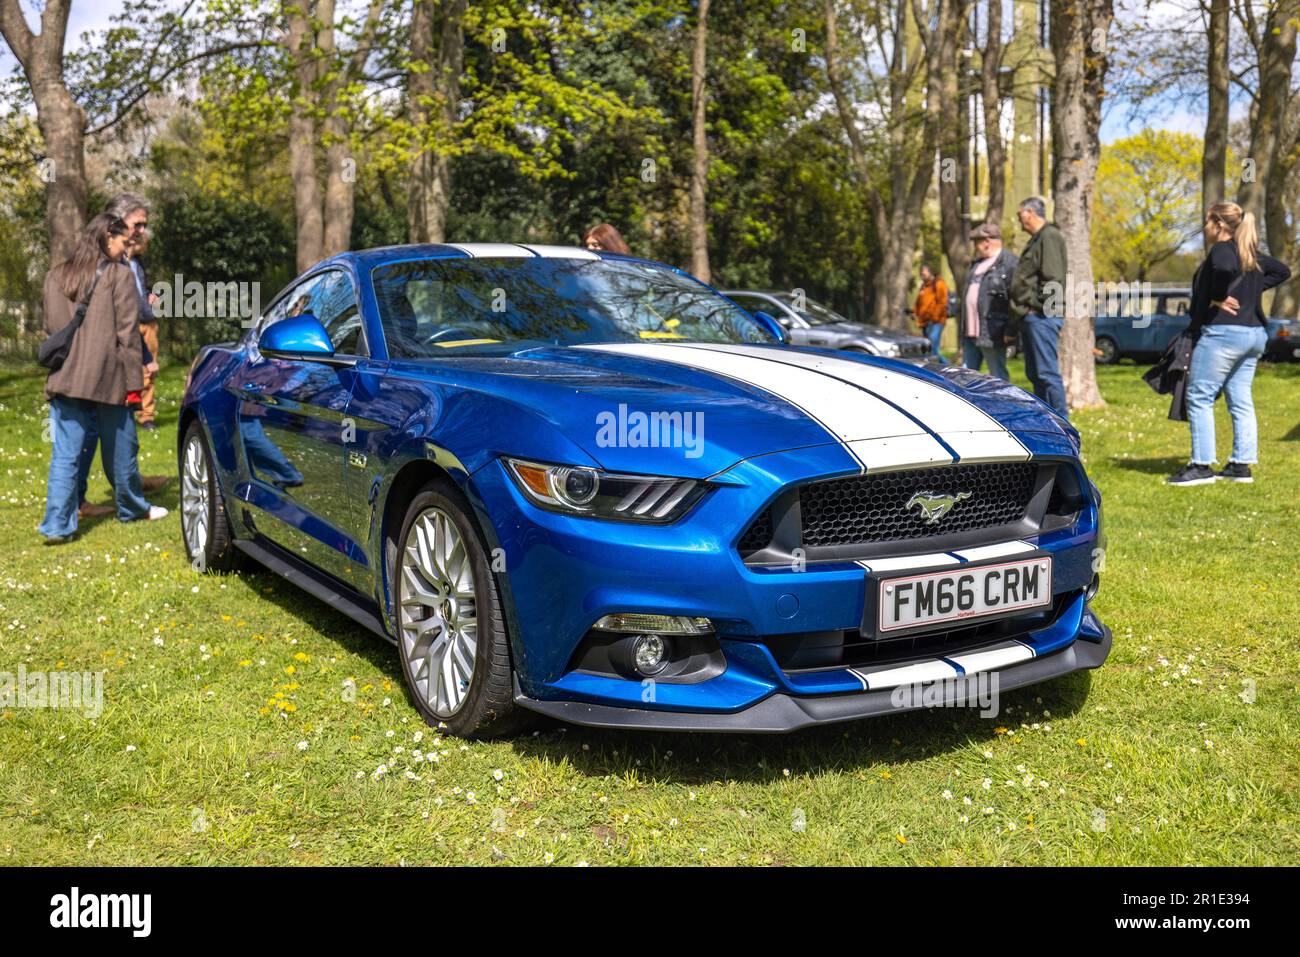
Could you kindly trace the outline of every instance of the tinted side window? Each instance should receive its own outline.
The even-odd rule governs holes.
[[[326,329],[337,353],[343,355],[368,355],[362,323],[350,277],[344,271],[330,270],[307,279],[287,293],[266,313],[256,331],[259,337],[267,327],[287,317],[307,313],[314,315]]]
[[[350,277],[344,271],[331,271],[324,274],[319,283],[313,288],[309,309],[326,329],[337,353],[344,355],[367,355],[361,317]]]

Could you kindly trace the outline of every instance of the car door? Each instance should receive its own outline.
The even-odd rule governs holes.
[[[1159,311],[1162,321],[1159,329],[1152,338],[1153,354],[1161,354],[1172,340],[1190,325],[1190,294],[1168,294],[1162,297]]]
[[[234,385],[237,394],[240,435],[249,479],[244,499],[255,508],[254,525],[270,540],[339,579],[352,581],[360,547],[347,533],[351,506],[345,482],[345,442],[348,437],[347,409],[357,373],[347,360],[365,355],[366,345],[351,277],[344,269],[331,269],[312,275],[282,297],[264,319],[263,329],[287,316],[308,313],[316,316],[329,333],[340,362],[308,361],[268,358],[255,350]]]

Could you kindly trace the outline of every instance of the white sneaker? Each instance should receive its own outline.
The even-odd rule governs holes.
[[[161,506],[151,505],[147,514],[146,519],[152,521],[164,518],[169,514],[169,510]]]

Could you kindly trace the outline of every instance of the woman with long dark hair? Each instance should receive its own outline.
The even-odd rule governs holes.
[[[1233,202],[1218,202],[1208,209],[1204,229],[1212,245],[1193,279],[1190,330],[1196,340],[1188,372],[1186,401],[1193,451],[1188,465],[1166,480],[1170,484],[1184,486],[1208,484],[1219,480],[1247,483],[1254,481],[1250,466],[1258,461],[1257,426],[1252,394],[1254,371],[1267,343],[1267,327],[1262,305],[1262,293],[1290,278],[1290,269],[1284,264],[1260,251],[1254,215]],[[1212,467],[1216,461],[1214,401],[1222,391],[1233,423],[1233,449],[1226,467],[1216,473]]]
[[[149,504],[143,497],[138,462],[138,442],[132,410],[143,386],[142,342],[139,321],[139,295],[132,273],[122,260],[131,234],[124,221],[106,213],[88,223],[69,259],[52,267],[44,283],[44,320],[46,334],[54,334],[72,322],[79,304],[86,303],[84,315],[61,366],[46,377],[45,393],[51,407],[50,428],[53,446],[47,486],[47,506],[39,531],[51,545],[69,540],[76,532],[79,500],[78,463],[87,433],[98,427],[104,468],[114,487],[117,516],[121,521],[163,518],[168,510]]]
[[[605,251],[625,255],[630,255],[631,251],[619,232],[614,226],[608,223],[600,223],[587,230],[582,237],[583,246],[592,251]]]

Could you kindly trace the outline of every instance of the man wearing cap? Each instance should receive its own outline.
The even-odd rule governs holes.
[[[991,374],[1008,381],[1006,336],[1009,319],[1009,290],[1019,259],[1003,247],[1000,228],[996,223],[982,223],[968,234],[974,246],[975,261],[961,286],[958,300],[959,330],[964,366],[978,371],[985,360]]]

